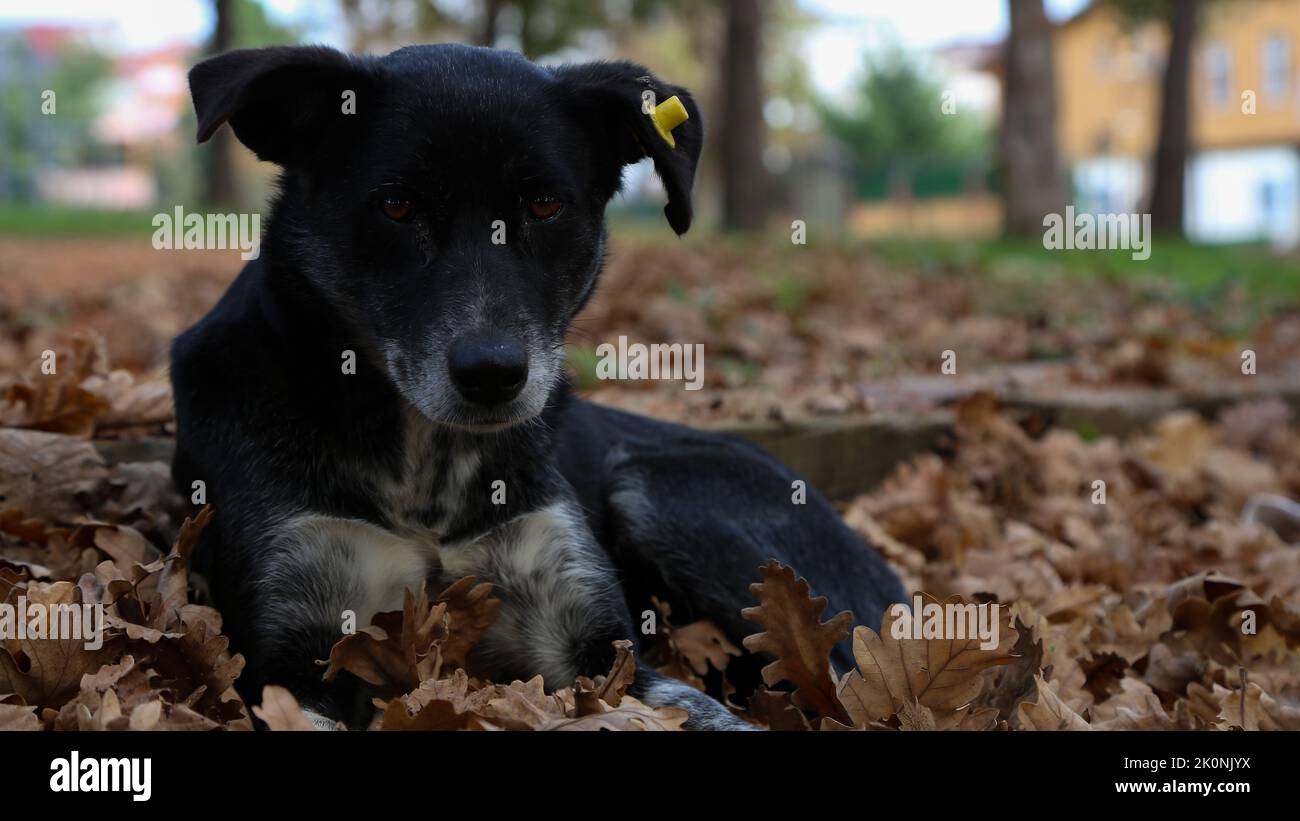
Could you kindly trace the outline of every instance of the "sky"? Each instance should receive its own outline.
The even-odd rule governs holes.
[[[911,48],[927,49],[955,42],[1000,40],[1007,28],[1006,0],[798,0],[802,6],[825,22],[811,31],[804,48],[814,83],[823,93],[838,94],[846,88],[860,68],[864,51],[888,36]],[[34,23],[96,23],[115,46],[131,51],[152,48],[178,41],[200,42],[212,27],[208,0],[42,0],[33,3],[17,0],[0,0],[0,26]],[[263,0],[275,20],[289,22],[316,21],[311,33],[313,41],[345,45],[335,22],[337,5],[329,0]],[[1045,0],[1051,19],[1066,19],[1087,4],[1087,0]]]
[[[994,42],[1003,38],[1008,28],[1007,0],[799,0],[800,5],[824,21],[810,34],[804,48],[814,84],[824,93],[836,94],[842,91],[860,70],[863,52],[888,37],[912,49],[925,50],[960,42]],[[1089,4],[1087,0],[1045,0],[1048,17],[1055,21],[1067,19]]]

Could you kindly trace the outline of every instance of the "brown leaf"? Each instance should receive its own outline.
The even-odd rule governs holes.
[[[743,641],[745,648],[756,653],[769,653],[777,658],[762,669],[762,680],[770,687],[784,680],[795,685],[795,700],[798,705],[819,715],[844,719],[848,719],[835,695],[835,684],[829,661],[830,652],[836,643],[847,636],[853,615],[847,611],[836,614],[829,622],[823,623],[819,619],[827,604],[826,597],[812,598],[807,580],[796,577],[794,570],[773,560],[760,570],[764,582],[751,584],[750,590],[759,599],[760,605],[742,610],[742,616],[763,626],[765,631],[747,636]]]
[[[158,578],[158,616],[153,626],[163,630],[174,630],[180,626],[182,612],[188,601],[189,573],[191,557],[201,535],[213,516],[213,507],[205,506],[194,519],[187,518],[182,525],[172,549],[166,558]]]
[[[673,628],[671,637],[676,649],[697,676],[705,676],[711,668],[723,673],[726,669],[732,657],[739,657],[742,651],[729,641],[725,633],[713,622],[706,620],[700,620],[684,626]]]
[[[1060,699],[1041,676],[1035,676],[1038,697],[1036,702],[1024,702],[1019,705],[1017,713],[1020,727],[1025,730],[1049,731],[1072,730],[1070,731],[1091,730],[1091,726]]]
[[[897,638],[895,624],[911,616],[900,606],[887,612],[880,636],[861,625],[854,630],[853,645],[858,669],[848,673],[840,682],[838,696],[854,725],[859,727],[894,716],[906,702],[917,702],[931,709],[938,728],[944,729],[960,722],[966,710],[978,696],[984,684],[981,672],[988,668],[1013,662],[1012,650],[1018,639],[1018,632],[1011,627],[1009,610],[995,611],[999,622],[996,648],[982,649],[979,636],[957,639]],[[923,610],[943,606],[978,607],[954,596],[942,603],[923,593]]]
[[[536,729],[547,731],[579,731],[602,730],[627,731],[664,731],[681,730],[689,715],[685,709],[673,707],[651,707],[627,695],[619,707],[611,708],[604,712],[570,718],[553,720],[542,724]]]
[[[119,649],[116,641],[105,637],[102,646],[95,650],[86,649],[85,644],[93,637],[85,634],[81,592],[72,582],[61,581],[53,583],[32,582],[10,591],[9,603],[15,605],[19,593],[25,596],[29,613],[34,606],[52,617],[61,612],[72,615],[68,625],[78,636],[67,638],[11,638],[0,641],[0,693],[15,693],[29,704],[56,709],[75,692],[82,676],[97,669],[107,660],[115,657]]]
[[[1017,705],[1031,696],[1036,691],[1035,678],[1042,673],[1044,653],[1042,639],[1038,630],[1030,628],[1016,615],[1015,626],[1018,635],[1017,642],[1012,649],[1013,659],[1011,663],[997,667],[986,676],[986,683],[975,703],[976,706],[993,708],[997,720],[1007,721],[1011,718]]]
[[[901,730],[914,731],[932,731],[937,729],[934,715],[929,708],[916,702],[910,701],[904,703],[898,712],[898,716]]]
[[[254,714],[264,722],[271,731],[313,731],[317,729],[307,717],[293,695],[285,688],[273,685],[268,685],[263,688],[262,703],[253,707]]]
[[[442,663],[455,667],[468,667],[468,655],[477,645],[486,631],[496,620],[501,600],[492,596],[493,584],[486,582],[478,583],[473,576],[460,579],[441,592],[435,602],[446,606],[447,636],[441,643]]]
[[[93,505],[93,499],[102,493],[108,475],[103,460],[90,442],[73,436],[28,430],[0,429],[0,495],[6,506],[24,511],[29,516],[57,523],[72,523],[87,513]]]
[[[43,369],[44,362],[36,363],[24,380],[10,385],[5,392],[0,408],[0,425],[34,429],[89,438],[94,432],[96,419],[111,410],[111,403],[103,396],[81,384],[96,373],[107,370],[105,349],[102,340],[82,336],[73,340],[71,350],[55,351],[54,373],[46,373]]]
[[[748,710],[750,715],[773,730],[788,731],[807,731],[811,729],[808,721],[801,710],[794,705],[791,693],[781,691],[775,691],[759,688],[749,697]]]
[[[42,729],[41,721],[36,714],[37,708],[34,704],[30,706],[19,703],[8,703],[3,696],[0,696],[0,732],[7,731],[38,731]]]

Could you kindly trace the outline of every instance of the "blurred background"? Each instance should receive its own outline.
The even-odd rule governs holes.
[[[515,50],[544,63],[628,57],[695,91],[705,115],[708,139],[696,190],[700,226],[679,243],[661,222],[662,194],[648,164],[629,169],[626,190],[610,208],[614,254],[601,294],[575,327],[570,358],[578,385],[609,401],[664,415],[705,420],[857,413],[1015,381],[1047,389],[1119,383],[1194,388],[1238,374],[1243,339],[1260,350],[1272,378],[1289,379],[1296,364],[1295,296],[1300,287],[1300,0],[966,0],[959,2],[813,0],[179,0],[166,3],[47,0],[0,11],[0,372],[17,372],[53,338],[90,330],[106,338],[114,363],[140,373],[162,366],[170,337],[208,308],[241,266],[234,251],[154,251],[151,217],[181,204],[188,211],[261,212],[275,175],[223,131],[214,142],[196,147],[185,72],[206,54],[242,47],[306,41],[379,54],[408,43],[459,41]],[[622,333],[639,340],[706,342],[709,389],[694,395],[673,384],[597,384],[590,375],[595,346]],[[1129,251],[1055,251],[1043,249],[1043,218],[1069,205],[1081,212],[1150,214],[1158,234],[1149,260],[1133,260]],[[936,380],[943,350],[960,353],[959,380]],[[806,244],[791,240],[797,223],[806,227]],[[42,109],[47,89],[55,92],[53,112]]]

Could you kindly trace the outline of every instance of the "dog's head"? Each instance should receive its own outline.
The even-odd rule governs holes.
[[[201,143],[228,121],[236,136],[260,158],[283,166],[282,194],[272,219],[268,248],[293,264],[345,322],[410,404],[434,422],[475,430],[498,429],[537,416],[562,376],[565,331],[594,288],[605,248],[604,207],[620,187],[624,166],[649,156],[667,192],[666,219],[679,235],[691,222],[690,191],[702,142],[701,117],[690,94],[629,63],[597,63],[545,69],[511,53],[454,45],[403,48],[382,58],[354,57],[322,47],[283,47],[229,52],[198,64],[189,74]],[[690,118],[664,137],[649,112],[672,95],[680,98]]]

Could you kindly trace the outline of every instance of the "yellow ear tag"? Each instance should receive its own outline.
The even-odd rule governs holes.
[[[688,119],[689,115],[679,97],[672,96],[656,106],[652,116],[652,120],[659,134],[671,148],[676,148],[676,143],[671,131]]]

